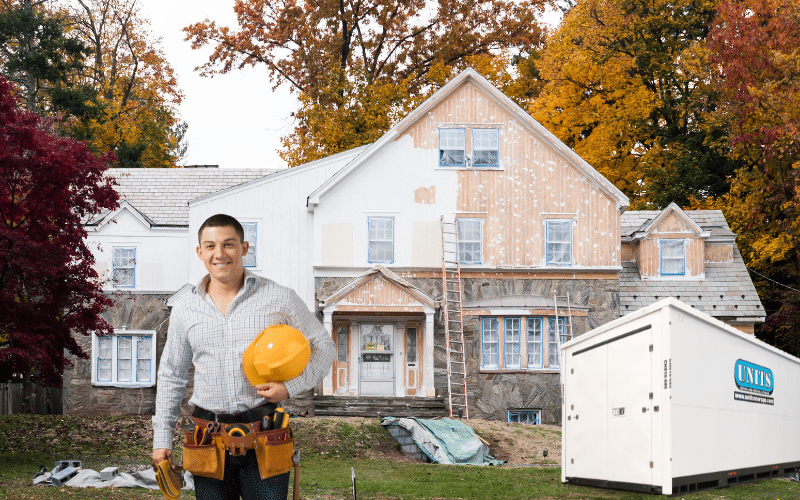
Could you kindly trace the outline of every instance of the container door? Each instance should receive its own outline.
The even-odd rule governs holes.
[[[576,356],[568,355],[562,360],[566,379],[565,414],[561,416],[564,427],[564,450],[562,450],[566,477],[604,480],[608,479],[607,466],[607,450],[608,446],[606,430],[607,410],[607,372],[606,345],[580,352]]]
[[[394,326],[390,324],[360,324],[360,395],[370,395],[395,396],[395,357]]]
[[[610,410],[610,417],[608,421],[608,456],[609,480],[619,482],[641,485],[652,485],[653,478],[652,435],[653,383],[652,378],[652,329],[648,329],[616,340],[608,344],[608,402]]]

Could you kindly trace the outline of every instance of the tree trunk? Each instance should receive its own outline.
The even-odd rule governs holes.
[[[29,369],[24,375],[23,386],[23,413],[32,414],[36,414],[36,400],[35,387],[31,380],[31,373]]]

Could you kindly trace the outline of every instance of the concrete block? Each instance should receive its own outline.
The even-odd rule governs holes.
[[[119,467],[107,467],[100,471],[101,481],[109,481],[118,475],[119,471]]]

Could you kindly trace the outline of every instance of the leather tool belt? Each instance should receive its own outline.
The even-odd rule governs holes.
[[[183,468],[196,475],[223,480],[224,474],[226,452],[232,456],[243,456],[250,450],[255,450],[261,479],[263,479],[288,472],[293,467],[292,458],[294,447],[293,433],[289,426],[267,431],[261,429],[263,415],[254,421],[245,421],[222,423],[221,415],[217,416],[218,420],[209,420],[194,415],[203,414],[195,409],[192,417],[197,427],[208,430],[200,445],[196,441],[197,432],[187,432],[183,452]],[[202,415],[207,416],[210,411]],[[259,410],[263,407],[249,411]]]

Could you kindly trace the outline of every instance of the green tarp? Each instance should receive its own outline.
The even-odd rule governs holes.
[[[489,448],[479,439],[472,428],[460,421],[448,418],[433,420],[429,419],[384,417],[380,423],[385,426],[394,425],[401,426],[410,432],[415,443],[424,454],[430,458],[432,462],[447,464],[498,465],[504,463],[489,456]]]

